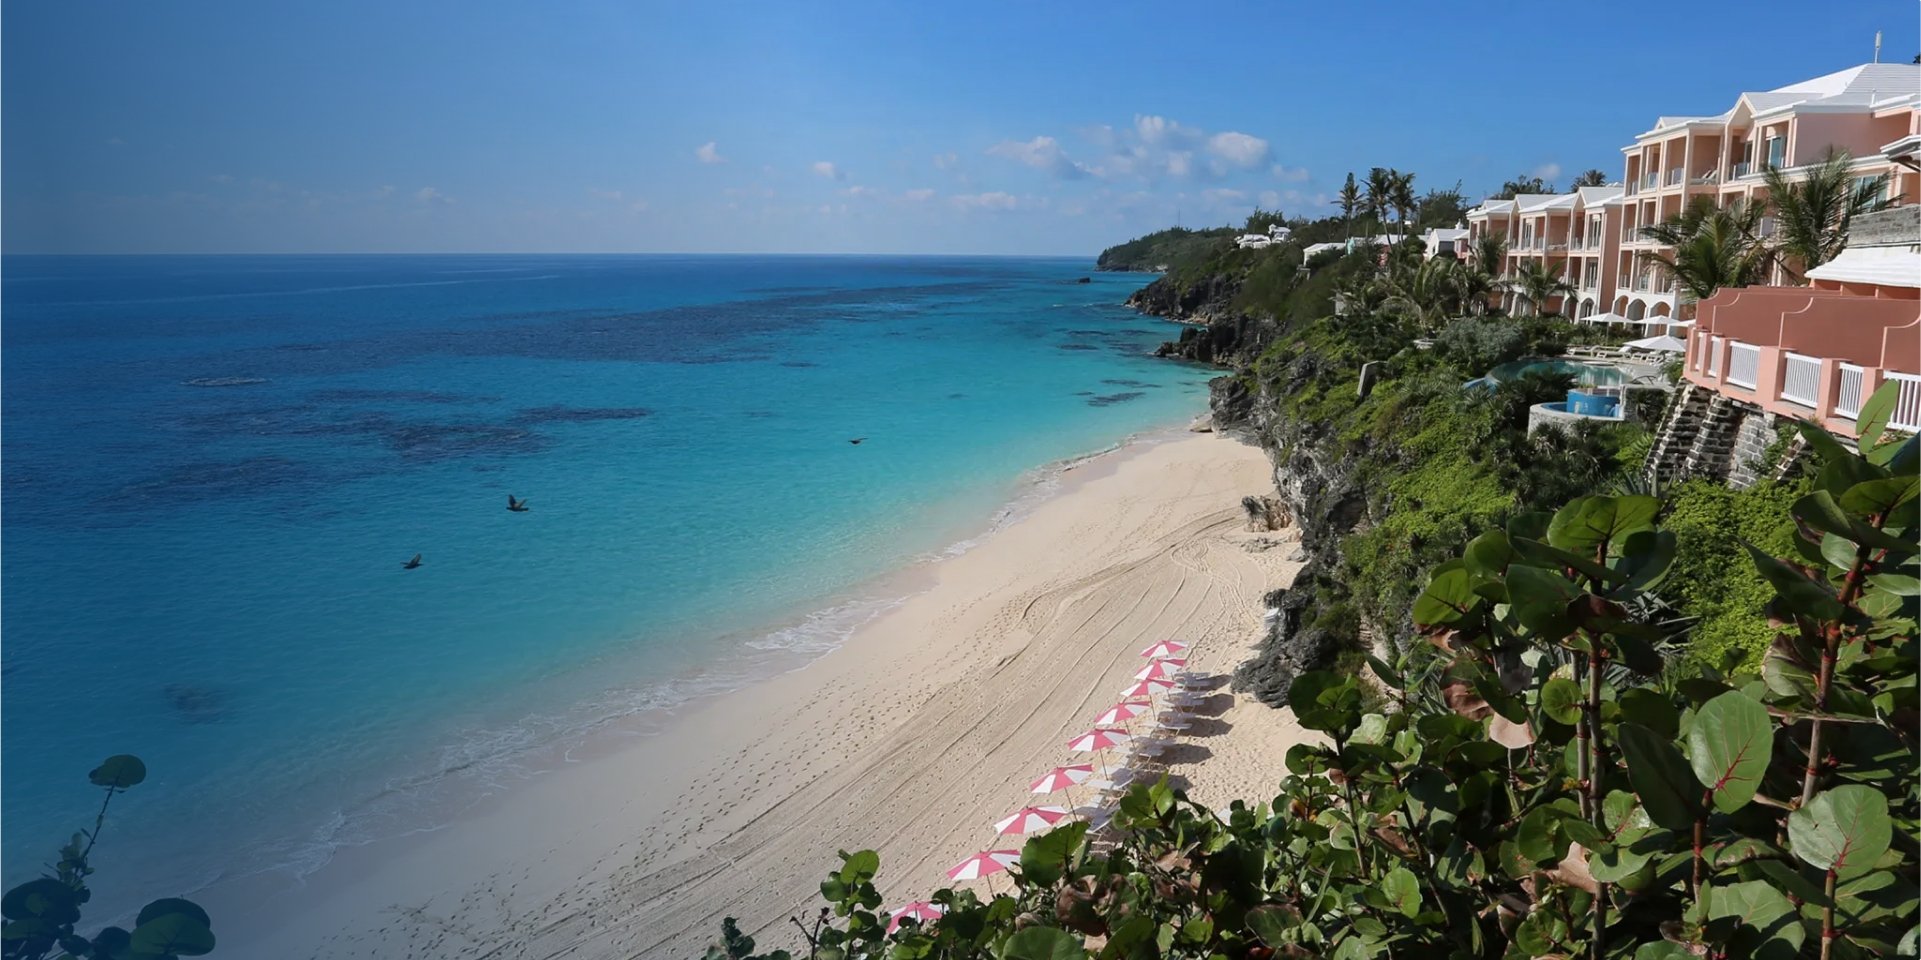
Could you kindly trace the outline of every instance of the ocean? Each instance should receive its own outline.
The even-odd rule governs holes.
[[[137,753],[150,778],[115,803],[95,857],[96,917],[256,871],[311,872],[341,847],[432,828],[483,797],[559,761],[590,733],[644,734],[673,705],[807,663],[907,590],[895,572],[965,545],[1044,491],[1058,464],[1200,414],[1209,372],[1149,356],[1175,329],[1119,305],[1143,277],[1093,274],[1085,260],[929,257],[573,256],[313,256],[0,258],[0,719],[6,738],[0,796],[6,885],[32,877],[99,804],[86,773],[108,754]]]

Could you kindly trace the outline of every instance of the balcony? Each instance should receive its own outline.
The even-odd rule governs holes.
[[[1865,369],[1858,365],[1843,362],[1838,365],[1839,371],[1839,383],[1833,411],[1838,416],[1851,420],[1857,417],[1863,398],[1863,386]]]
[[[1737,341],[1730,341],[1728,355],[1728,370],[1725,378],[1727,382],[1752,390],[1757,386],[1759,370],[1760,350],[1758,346]]]
[[[1598,232],[1587,237],[1585,247],[1590,250],[1595,250],[1600,248],[1602,244],[1602,237]]]
[[[1747,176],[1752,172],[1752,167],[1750,163],[1746,161],[1734,164],[1732,178],[1739,178]]]
[[[1821,369],[1820,359],[1790,352],[1785,354],[1785,366],[1780,395],[1781,399],[1812,409],[1816,406]]]
[[[1660,174],[1657,172],[1649,172],[1644,175],[1641,181],[1641,187],[1644,189],[1652,189],[1657,188],[1660,184]]]
[[[1677,186],[1683,184],[1686,180],[1684,168],[1675,168],[1668,171],[1667,186]]]
[[[1569,248],[1569,244],[1563,243],[1552,243],[1547,245],[1546,249],[1550,252],[1566,252]]]

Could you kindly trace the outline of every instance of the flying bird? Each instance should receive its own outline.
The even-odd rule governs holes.
[[[529,508],[526,501],[517,499],[509,493],[507,509],[512,512],[528,512]]]
[[[860,438],[854,438],[849,440],[848,442],[853,445],[858,445],[868,438],[862,437]]]
[[[422,554],[417,553],[408,561],[403,564],[403,569],[411,570],[422,566]]]

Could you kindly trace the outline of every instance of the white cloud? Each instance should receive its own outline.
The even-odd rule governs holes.
[[[453,199],[441,193],[437,188],[430,186],[424,186],[414,193],[415,201],[422,204],[453,204]]]
[[[1562,169],[1558,163],[1549,162],[1537,167],[1531,172],[1531,176],[1538,177],[1544,180],[1552,181],[1560,176]]]
[[[1281,195],[1275,190],[1263,190],[1258,197],[1259,205],[1265,209],[1272,210],[1277,209],[1281,206],[1282,200]]]
[[[587,192],[592,196],[602,200],[611,201],[618,201],[623,199],[623,191],[617,190],[604,190],[589,188]]]
[[[933,163],[936,169],[944,171],[952,168],[958,165],[959,161],[959,157],[957,153],[951,152],[940,154],[933,156]]]
[[[710,165],[727,163],[727,159],[720,154],[717,149],[717,142],[710,141],[694,149],[694,153],[699,162]]]
[[[1192,153],[1184,151],[1171,153],[1166,159],[1164,167],[1165,171],[1169,176],[1178,177],[1186,177],[1192,173]]]
[[[396,187],[390,185],[382,185],[377,192],[379,197],[391,197],[396,191]]]
[[[226,173],[217,173],[206,178],[211,182],[222,184],[226,184],[234,182],[235,178],[232,174]]]
[[[1231,131],[1216,134],[1208,139],[1206,147],[1208,153],[1231,168],[1240,169],[1249,169],[1265,163],[1269,156],[1269,145],[1266,140],[1243,133]]]
[[[1017,198],[1004,192],[996,191],[970,195],[955,195],[951,199],[955,205],[965,210],[977,209],[984,210],[1013,210],[1020,204]]]
[[[1310,177],[1310,172],[1304,168],[1291,168],[1281,164],[1275,164],[1271,169],[1272,175],[1277,179],[1288,182],[1306,182]]]
[[[1170,146],[1191,144],[1200,141],[1202,132],[1157,115],[1136,115],[1134,119],[1135,134],[1141,142],[1149,146]]]
[[[928,188],[918,188],[905,191],[901,194],[902,198],[914,202],[924,202],[930,199],[935,195],[936,191]]]
[[[649,209],[650,205],[649,201],[642,199],[636,199],[629,205],[629,210],[634,213],[641,213],[645,212]]]
[[[834,163],[827,161],[817,161],[811,165],[810,169],[816,174],[834,180],[842,180],[846,179],[846,173],[837,167]]]
[[[1004,141],[988,148],[987,153],[1016,161],[1062,179],[1079,179],[1091,175],[1089,168],[1071,159],[1056,139],[1046,136],[1038,136],[1028,142]]]
[[[884,192],[880,189],[863,185],[854,185],[839,191],[844,195],[850,197],[870,197],[879,196]]]
[[[1202,200],[1208,204],[1215,206],[1235,206],[1244,204],[1248,197],[1245,192],[1233,189],[1216,188],[1202,191]]]

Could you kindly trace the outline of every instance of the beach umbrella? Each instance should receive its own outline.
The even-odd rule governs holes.
[[[1079,764],[1054,768],[1030,785],[1031,793],[1043,794],[1066,790],[1070,787],[1084,782],[1093,776],[1093,765]]]
[[[891,913],[886,933],[891,934],[897,929],[903,920],[911,919],[923,923],[927,923],[940,917],[946,911],[944,906],[923,901],[911,903]]]
[[[1094,752],[1103,751],[1127,742],[1133,738],[1126,730],[1108,727],[1095,727],[1070,740],[1067,745],[1069,749],[1081,752]]]
[[[1037,807],[1024,807],[996,823],[996,832],[1001,835],[1024,834],[1042,831],[1070,815],[1066,809],[1058,806],[1039,806]]]
[[[1169,680],[1156,678],[1138,682],[1122,691],[1120,695],[1124,698],[1149,697],[1155,694],[1164,692],[1171,688],[1175,685]]]
[[[1141,651],[1141,656],[1153,659],[1160,659],[1175,656],[1188,649],[1188,644],[1177,641],[1164,641],[1150,646]]]
[[[1188,662],[1184,659],[1159,659],[1151,661],[1133,676],[1138,681],[1146,681],[1164,679],[1183,670]]]
[[[1142,698],[1120,701],[1104,712],[1095,720],[1095,724],[1101,726],[1109,726],[1130,720],[1150,710],[1151,706]]]
[[[1020,852],[1013,850],[991,850],[979,852],[968,857],[945,873],[950,880],[970,880],[989,876],[1007,869],[1020,860]]]

